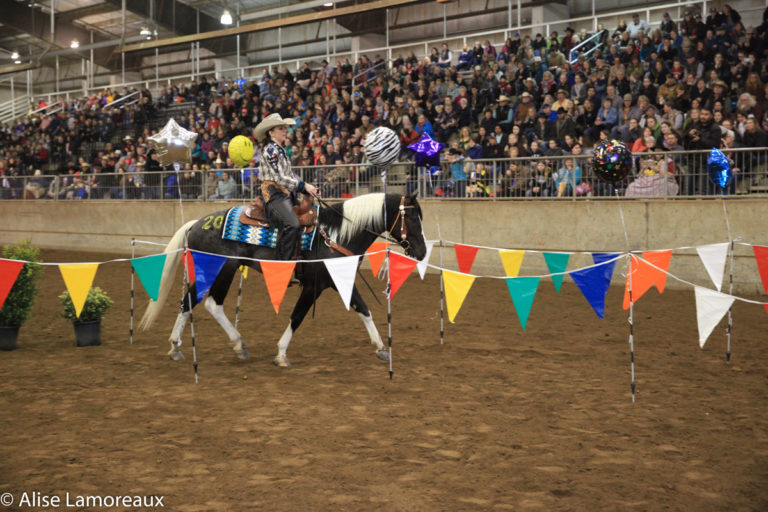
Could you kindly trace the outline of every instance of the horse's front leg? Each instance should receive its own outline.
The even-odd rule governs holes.
[[[300,325],[316,298],[320,296],[325,287],[318,286],[317,293],[315,296],[315,287],[310,284],[308,284],[303,287],[299,298],[290,317],[290,322],[280,339],[278,343],[278,353],[272,362],[279,367],[289,367],[290,364],[286,356],[286,352],[293,335]]]
[[[370,341],[376,348],[376,356],[385,361],[389,361],[389,353],[383,343],[367,306],[363,300],[355,286],[352,292],[350,304],[353,309],[358,313],[370,337]]]

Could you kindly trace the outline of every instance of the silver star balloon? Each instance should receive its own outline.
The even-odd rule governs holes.
[[[175,162],[191,162],[191,150],[194,146],[198,133],[187,130],[177,124],[172,117],[163,128],[156,134],[148,138],[148,142],[151,148],[155,150],[161,165],[166,165]]]

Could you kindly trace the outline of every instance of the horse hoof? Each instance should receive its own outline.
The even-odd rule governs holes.
[[[388,350],[384,349],[382,349],[376,351],[376,356],[380,359],[384,361],[389,361],[390,359]]]
[[[291,366],[290,363],[285,356],[278,356],[274,358],[273,362],[276,366],[286,368]]]
[[[246,348],[244,346],[243,348],[239,350],[235,350],[236,355],[240,360],[247,361],[249,358],[249,354]]]
[[[171,360],[178,361],[183,361],[186,359],[181,351],[173,350],[168,353],[168,354]]]

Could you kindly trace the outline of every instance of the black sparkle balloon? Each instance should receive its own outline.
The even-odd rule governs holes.
[[[622,180],[628,175],[632,164],[632,153],[628,146],[623,142],[616,140],[605,140],[598,144],[592,158],[592,167],[597,177],[603,181],[612,184]]]

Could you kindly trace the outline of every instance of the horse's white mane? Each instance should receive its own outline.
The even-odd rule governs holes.
[[[343,210],[344,216],[340,229],[337,233],[331,233],[338,239],[338,243],[342,244],[348,242],[351,238],[360,233],[362,229],[367,228],[377,233],[383,232],[385,228],[382,216],[384,204],[384,193],[373,193],[356,197],[345,201]]]

